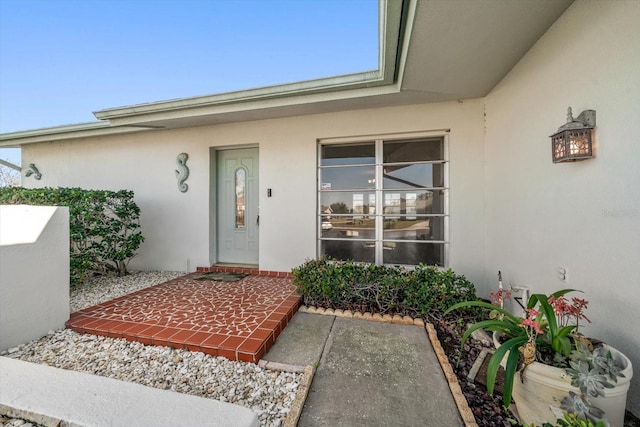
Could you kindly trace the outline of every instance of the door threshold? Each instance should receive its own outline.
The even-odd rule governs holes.
[[[243,268],[258,269],[259,265],[255,264],[251,264],[231,263],[217,263],[212,265],[212,267],[224,267]]]

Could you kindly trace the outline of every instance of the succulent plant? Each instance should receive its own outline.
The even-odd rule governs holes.
[[[625,377],[621,370],[625,369],[614,359],[610,350],[604,347],[599,347],[594,350],[592,364],[594,365],[613,382],[617,384],[617,378],[620,377],[624,378]]]
[[[607,376],[597,367],[593,367],[591,363],[583,360],[569,362],[571,367],[566,369],[566,371],[572,378],[571,385],[579,388],[582,394],[593,396],[593,397],[604,396],[604,388],[612,388],[615,386],[608,382]]]
[[[597,347],[592,352],[586,345],[579,345],[577,349],[571,352],[570,357],[570,367],[565,370],[572,378],[572,385],[579,388],[583,395],[589,395],[595,397],[604,395],[604,388],[612,388],[615,386],[610,382],[617,383],[617,377],[624,377],[621,371],[625,368],[619,362],[615,360],[610,350],[604,346]]]
[[[602,422],[602,425],[609,425],[603,418],[604,414],[602,410],[594,406],[585,398],[573,392],[568,392],[570,393],[561,400],[561,409],[567,414],[571,415],[577,420],[588,420],[594,422],[592,423]]]

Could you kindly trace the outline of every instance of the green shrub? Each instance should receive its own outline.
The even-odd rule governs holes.
[[[476,299],[474,285],[463,276],[457,275],[451,270],[444,271],[435,266],[418,265],[412,270],[400,267],[357,263],[352,261],[338,261],[324,257],[308,261],[292,270],[295,285],[305,304],[337,309],[357,310],[364,312],[397,314],[418,317],[437,316],[443,313],[450,306],[458,302]]]
[[[121,190],[117,192],[109,191],[85,190],[78,188],[43,188],[27,189],[19,187],[2,187],[0,191],[0,204],[19,204],[53,206],[65,206],[69,207],[70,235],[70,274],[72,283],[83,283],[90,273],[103,273],[114,272],[121,276],[126,275],[128,262],[134,257],[144,238],[139,230],[140,209],[133,200],[134,195],[132,191]]]

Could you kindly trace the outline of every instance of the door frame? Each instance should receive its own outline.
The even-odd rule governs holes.
[[[209,201],[209,264],[213,265],[218,263],[218,226],[217,217],[219,205],[217,195],[217,191],[218,181],[217,176],[218,152],[225,151],[243,149],[258,149],[258,170],[260,171],[260,156],[259,144],[248,144],[246,145],[240,145],[212,147],[209,148],[209,189],[208,193]],[[260,197],[260,173],[258,171],[258,200]],[[258,247],[260,247],[260,236],[258,236]],[[258,263],[259,261],[259,252],[258,254]]]

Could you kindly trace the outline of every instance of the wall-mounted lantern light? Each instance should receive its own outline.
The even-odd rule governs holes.
[[[571,107],[568,107],[567,123],[560,127],[557,133],[551,136],[552,146],[552,158],[554,163],[583,160],[588,159],[593,157],[593,130],[596,125],[596,114],[595,110],[585,110],[574,120]]]

